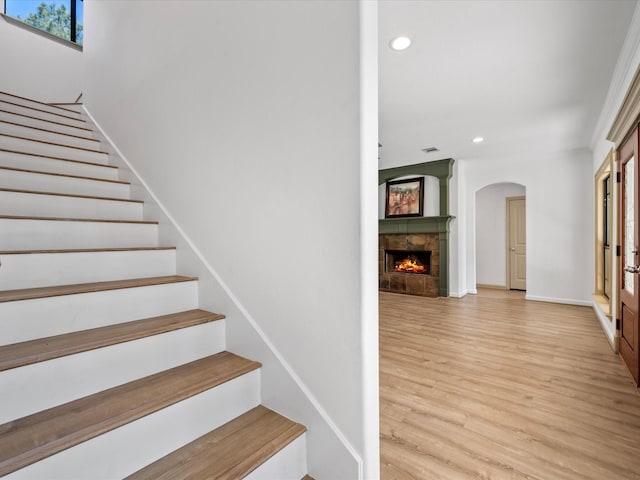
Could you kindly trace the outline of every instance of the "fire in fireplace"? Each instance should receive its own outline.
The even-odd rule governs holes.
[[[387,273],[391,273],[426,274],[430,274],[430,263],[431,251],[411,251],[387,250],[385,252],[386,260],[385,264]]]
[[[420,273],[418,274],[426,273],[426,267],[420,263],[420,261],[414,258],[414,256],[409,256],[396,264],[394,270],[395,272],[410,273]]]

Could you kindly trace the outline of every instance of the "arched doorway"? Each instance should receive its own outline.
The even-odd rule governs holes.
[[[476,212],[475,216],[476,278],[476,286],[480,288],[512,289],[526,290],[526,190],[523,185],[515,183],[494,183],[478,190],[475,195]]]

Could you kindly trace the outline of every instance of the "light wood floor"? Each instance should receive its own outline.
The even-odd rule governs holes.
[[[613,480],[640,479],[640,397],[622,361],[612,351],[591,308],[525,301],[523,293],[484,290],[464,298],[426,298],[380,292],[380,350],[381,474],[382,480],[457,480],[474,479]]]

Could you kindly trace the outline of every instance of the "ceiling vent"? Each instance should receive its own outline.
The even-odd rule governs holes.
[[[428,154],[429,153],[436,152],[440,150],[436,147],[430,147],[422,149],[423,152]]]

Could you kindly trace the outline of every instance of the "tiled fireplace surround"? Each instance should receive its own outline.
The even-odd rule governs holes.
[[[452,175],[453,159],[446,159],[437,161],[383,170],[379,170],[379,184],[401,177],[413,175],[430,175],[438,178],[440,187],[440,215],[431,217],[405,217],[381,219],[379,223],[379,287],[381,291],[433,297],[448,296],[448,273],[449,227],[451,221],[454,217],[450,216],[448,210],[448,182]],[[386,251],[400,251],[431,251],[430,270],[428,274],[401,273],[385,271]]]
[[[414,234],[379,234],[379,286],[380,290],[393,292],[435,297],[439,296],[439,235],[435,233],[418,233]],[[431,252],[429,274],[398,273],[389,271],[386,259],[386,251]]]

